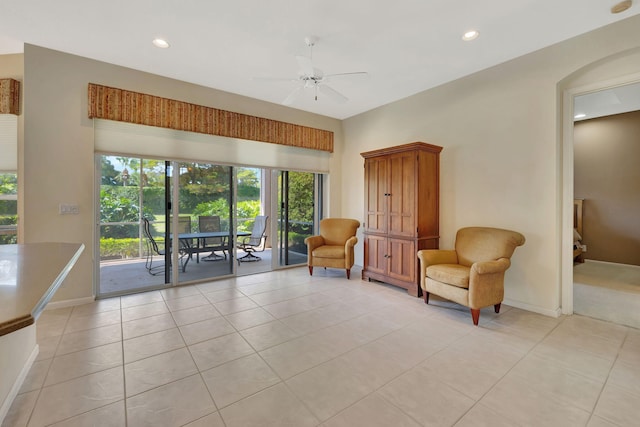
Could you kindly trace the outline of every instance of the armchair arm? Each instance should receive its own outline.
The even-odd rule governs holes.
[[[479,275],[488,274],[502,273],[506,271],[510,266],[510,260],[507,258],[500,258],[500,259],[492,261],[477,262],[472,265],[471,269],[473,274],[474,272]]]
[[[427,250],[422,250],[418,251],[418,257],[425,268],[430,265],[443,264],[458,264],[458,259],[457,254],[455,250],[448,250],[431,249]]]
[[[351,236],[345,243],[345,268],[349,269],[353,266],[354,262],[354,247],[358,241],[357,236]]]
[[[420,285],[423,290],[425,290],[426,269],[429,265],[444,264],[458,264],[458,258],[455,250],[449,250],[429,249],[427,250],[421,250],[417,252],[420,263]]]
[[[240,249],[243,249],[247,247],[247,244],[250,238],[250,236],[241,236],[237,238],[236,243],[236,247]]]
[[[511,264],[509,258],[501,258],[495,261],[479,262],[473,264],[470,271],[469,290],[469,304],[470,308],[476,309],[500,303],[504,297],[504,280],[505,272]]]
[[[345,243],[345,252],[350,252],[348,251],[353,250],[353,248],[358,241],[357,237],[355,236],[351,236]]]
[[[308,249],[308,254],[310,255],[314,249],[324,244],[324,238],[319,235],[315,235],[317,236],[312,236],[305,238],[304,243],[307,245]]]

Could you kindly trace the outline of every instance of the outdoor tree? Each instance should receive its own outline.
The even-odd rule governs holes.
[[[118,183],[117,176],[118,178],[119,172],[115,168],[115,167],[109,158],[105,156],[102,156],[101,163],[101,185],[117,185]]]
[[[298,221],[312,224],[314,211],[314,174],[301,172],[289,172],[289,201],[288,206],[289,214],[289,218]]]
[[[131,185],[138,185],[140,172],[139,173],[140,163],[140,159],[131,157],[116,157],[123,167],[116,179],[118,181],[124,186]]]
[[[214,200],[221,198],[228,199],[230,195],[230,174],[231,168],[226,166],[195,163],[181,163],[179,167],[180,173],[179,177],[180,185],[180,210],[186,212],[191,212],[198,204]]]
[[[258,175],[258,169],[252,168],[237,168],[237,178],[238,186],[237,190],[238,200],[258,200],[260,196],[260,181]]]

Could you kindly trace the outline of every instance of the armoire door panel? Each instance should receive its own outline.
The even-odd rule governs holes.
[[[389,173],[390,179],[388,184],[389,188],[388,202],[389,206],[388,213],[389,217],[388,232],[390,235],[401,236],[415,236],[416,232],[415,219],[415,190],[416,170],[417,162],[415,153],[408,153],[391,156],[389,162]]]
[[[386,232],[387,226],[386,214],[387,204],[387,163],[386,159],[379,159],[369,162],[365,166],[365,193],[367,198],[366,217],[365,231],[382,233]]]
[[[364,240],[365,250],[365,260],[364,258],[365,269],[373,273],[386,274],[387,252],[387,243],[386,238],[379,236],[371,235],[367,235]]]
[[[417,212],[427,212],[431,214],[417,215],[418,222],[416,225],[419,231],[419,237],[428,236],[437,236],[439,233],[439,203],[439,167],[438,156],[428,153],[422,153],[419,157],[418,168],[419,174],[418,176],[420,189],[416,194]]]
[[[409,282],[414,282],[416,278],[416,252],[415,241],[413,240],[394,239],[390,238],[388,243],[389,247],[389,254],[387,260],[389,270],[388,275],[393,278]]]

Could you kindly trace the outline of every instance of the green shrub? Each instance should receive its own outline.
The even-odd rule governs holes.
[[[17,234],[7,234],[5,235],[0,235],[0,245],[9,244],[17,244]],[[17,224],[17,215],[0,215],[0,225],[13,225]]]
[[[136,238],[125,238],[121,239],[107,238],[102,238],[100,241],[100,254],[101,258],[116,258],[118,257],[123,259],[130,258],[136,258],[140,256],[139,245],[140,240]]]
[[[289,250],[303,254],[307,254],[307,247],[305,243],[304,244],[304,239],[310,235],[308,234],[300,234],[290,231],[288,234],[288,246]]]
[[[228,200],[221,198],[214,201],[199,203],[192,213],[195,218],[199,216],[219,216],[221,219],[221,225],[224,230],[228,227],[229,209]],[[239,231],[251,231],[253,226],[254,218],[260,214],[260,200],[245,200],[237,202],[237,218],[238,220],[237,227]]]
[[[0,225],[12,225],[17,224],[17,219],[18,219],[17,215],[0,215]]]

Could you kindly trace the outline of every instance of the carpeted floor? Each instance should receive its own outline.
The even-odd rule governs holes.
[[[628,265],[586,260],[585,262],[574,267],[574,313],[629,326],[640,328],[640,266]]]

